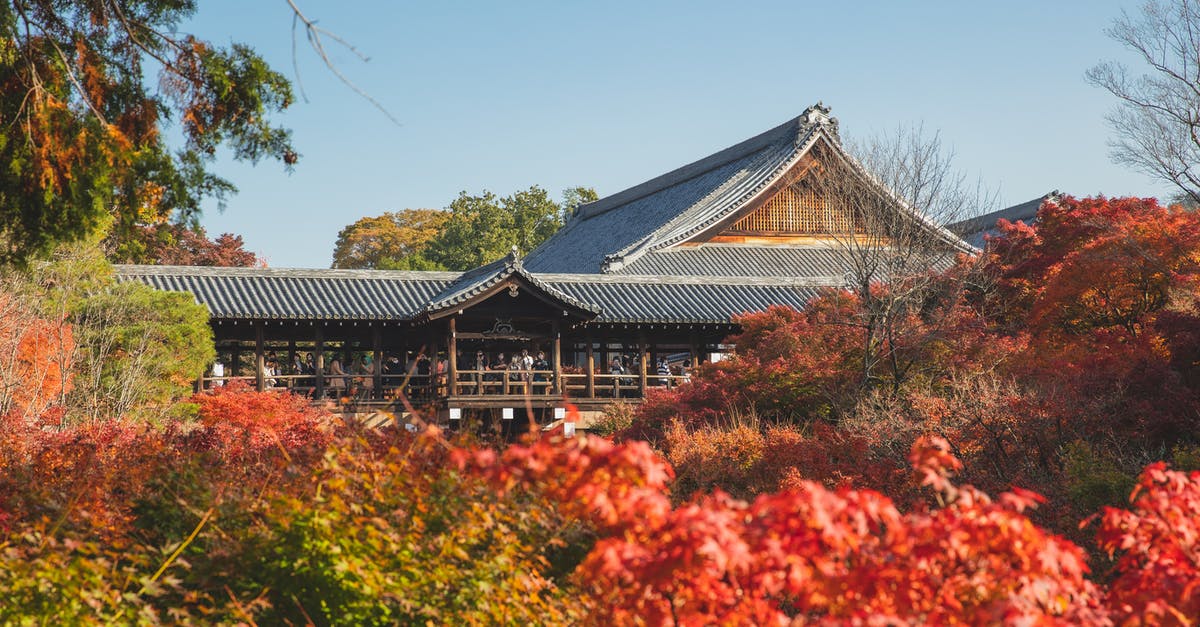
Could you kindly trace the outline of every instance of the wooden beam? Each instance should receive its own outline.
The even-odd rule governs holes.
[[[377,400],[383,399],[384,395],[382,380],[383,357],[382,352],[382,336],[381,327],[382,323],[377,322],[372,325],[372,350],[373,354],[372,387],[373,397]]]
[[[430,322],[428,344],[426,351],[429,362],[429,379],[425,382],[428,387],[428,398],[436,397],[438,390],[438,342],[436,324]]]
[[[265,366],[263,321],[257,321],[255,324],[255,345],[256,379],[256,389],[260,392],[265,391],[265,381],[264,372]]]
[[[552,320],[553,343],[552,359],[553,377],[553,383],[552,390],[554,394],[561,394],[563,389],[562,382],[561,343],[561,331],[559,319]]]
[[[587,398],[595,398],[595,366],[592,335],[589,330],[585,335],[586,347],[586,394]]]
[[[315,362],[314,384],[315,390],[315,399],[324,399],[325,378],[324,375],[325,370],[324,359],[324,340],[323,325],[318,325],[315,329],[315,349],[316,353]]]
[[[640,397],[644,399],[647,386],[647,348],[645,332],[639,328],[638,336],[639,356],[640,363],[639,384],[639,389]]]
[[[510,335],[502,335],[477,332],[458,332],[458,338],[462,339],[508,340],[522,341],[531,340],[541,340],[550,339],[548,336],[536,333],[521,333]]]
[[[457,395],[457,370],[458,372],[457,358],[456,315],[448,318],[448,342],[447,346],[448,358],[448,394],[452,396]]]

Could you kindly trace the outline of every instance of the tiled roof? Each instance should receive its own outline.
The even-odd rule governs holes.
[[[314,270],[117,265],[118,280],[138,281],[159,289],[192,293],[198,303],[205,305],[213,318],[240,319],[310,319],[409,320],[458,277],[460,273],[358,270]]]
[[[697,177],[632,201],[625,205],[587,218],[572,220],[561,230],[524,258],[526,267],[535,272],[600,272],[606,258],[622,249],[642,242],[649,232],[662,226],[694,205],[701,202],[723,183],[739,172],[743,172],[757,155],[751,155],[716,168]]]
[[[602,275],[541,275],[544,280],[578,299],[602,304],[603,310],[594,323],[728,323],[733,316],[741,313],[763,311],[774,304],[803,308],[817,293],[819,286],[802,282],[726,280],[685,277],[645,277]]]
[[[583,206],[566,226],[525,258],[526,267],[535,272],[597,273],[616,269],[647,251],[671,245],[699,232],[743,206],[782,176],[823,135],[836,141],[837,121],[825,115],[829,109],[818,105],[780,126],[710,156],[634,187]]]
[[[523,263],[534,272],[605,273],[648,274],[666,272],[683,275],[769,275],[782,273],[797,276],[843,276],[846,267],[832,268],[832,261],[840,254],[836,245],[827,246],[825,255],[816,254],[813,246],[788,249],[760,246],[756,261],[748,250],[710,250],[675,253],[686,243],[737,215],[739,211],[783,185],[785,178],[821,140],[854,171],[874,182],[895,201],[895,209],[934,232],[952,250],[965,252],[971,248],[952,233],[940,227],[881,184],[850,155],[840,149],[837,120],[828,116],[829,108],[818,104],[778,127],[674,171],[580,208],[566,226],[527,256]]]
[[[999,235],[997,223],[1001,218],[1013,222],[1021,221],[1027,224],[1033,224],[1042,203],[1059,197],[1060,193],[1056,190],[1045,195],[1004,209],[951,224],[947,228],[961,237],[975,247],[982,248],[986,237]]]
[[[465,273],[440,293],[436,295],[424,309],[426,315],[458,306],[471,300],[510,278],[517,277],[524,282],[553,298],[588,314],[594,315],[600,313],[601,307],[589,302],[577,299],[536,278],[525,270],[514,249],[513,253],[502,259]]]
[[[840,285],[843,277],[851,266],[847,251],[836,247],[756,246],[725,244],[705,244],[696,246],[677,247],[651,252],[618,270],[615,274],[636,275],[663,275],[797,277],[816,279],[828,279],[831,283]]]
[[[774,304],[803,307],[825,281],[777,278],[650,276],[583,274],[532,274],[501,261],[487,266],[493,272],[473,271],[469,273],[267,269],[263,268],[211,268],[168,266],[116,266],[119,280],[141,282],[160,289],[189,292],[218,319],[290,319],[413,320],[427,314],[434,302],[444,306],[465,302],[487,290],[482,285],[494,285],[497,276],[520,274],[522,280],[584,310],[597,313],[593,323],[727,323],[734,314],[762,310]]]

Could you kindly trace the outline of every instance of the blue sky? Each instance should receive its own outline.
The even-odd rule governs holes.
[[[461,191],[505,194],[537,184],[557,195],[568,186],[590,185],[606,196],[777,125],[819,100],[832,107],[845,136],[865,136],[920,122],[954,148],[958,167],[998,190],[1003,205],[1020,203],[1054,189],[1077,195],[1166,195],[1169,187],[1109,161],[1104,116],[1115,103],[1108,94],[1085,83],[1083,73],[1101,59],[1130,59],[1103,31],[1123,9],[1136,10],[1136,1],[880,2],[392,2],[296,0],[305,13],[371,58],[366,64],[328,42],[339,68],[401,121],[396,125],[326,71],[298,33],[297,66],[308,100],[299,102],[280,119],[291,128],[302,159],[290,175],[278,163],[240,164],[221,158],[214,169],[241,188],[223,213],[209,207],[203,222],[212,234],[236,232],[273,267],[328,267],[338,230],[361,217],[404,208],[444,207]],[[209,40],[248,42],[293,80],[291,13],[285,0],[205,0],[187,30]]]

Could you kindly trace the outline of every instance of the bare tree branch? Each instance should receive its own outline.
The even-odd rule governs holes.
[[[1110,145],[1113,160],[1175,185],[1194,202],[1200,202],[1200,4],[1193,0],[1148,0],[1135,16],[1124,11],[1107,32],[1110,37],[1138,55],[1149,69],[1146,73],[1136,76],[1124,65],[1114,62],[1100,63],[1086,73],[1088,81],[1118,97],[1119,105],[1107,118],[1115,134]]]
[[[848,268],[844,287],[858,299],[858,325],[862,333],[861,385],[867,389],[879,383],[882,371],[895,387],[911,374],[917,344],[935,340],[943,318],[963,287],[961,282],[947,281],[938,273],[954,264],[958,255],[970,249],[941,225],[991,210],[996,204],[995,193],[968,179],[953,167],[953,152],[943,147],[939,134],[929,136],[921,127],[897,129],[893,134],[877,136],[850,148],[853,158],[838,149],[823,153],[819,172],[801,183],[810,185],[825,205],[828,235],[844,253]],[[922,339],[909,332],[916,318],[921,319]]]
[[[337,35],[318,26],[316,22],[305,16],[294,0],[286,0],[294,13],[292,38],[293,44],[293,66],[302,97],[307,98],[304,92],[296,60],[295,33],[297,23],[303,23],[309,45],[328,69],[346,86],[373,106],[397,126],[402,125],[381,103],[349,79],[337,66],[328,55],[323,38],[328,38],[352,53],[365,63],[371,60],[351,44]]]

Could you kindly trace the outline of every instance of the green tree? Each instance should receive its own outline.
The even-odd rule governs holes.
[[[68,321],[73,330],[74,346],[62,359],[64,369],[71,373],[72,385],[65,399],[67,419],[91,420],[124,416],[154,420],[180,410],[174,402],[191,393],[191,385],[213,360],[215,353],[207,310],[185,293],[158,290],[142,284],[119,282],[97,243],[100,233],[83,242],[57,248],[50,263],[38,265],[20,273],[39,294],[39,302],[47,319]]]
[[[440,269],[421,255],[430,241],[438,234],[450,216],[448,212],[432,209],[406,209],[398,212],[388,212],[376,217],[364,217],[342,229],[339,233],[333,256],[332,268],[419,269]]]
[[[554,234],[564,223],[566,215],[580,202],[597,196],[592,188],[573,188],[565,191],[563,204],[554,201],[546,190],[536,185],[502,198],[488,191],[473,196],[463,192],[448,206],[449,218],[441,232],[429,244],[426,255],[431,260],[452,270],[466,270],[501,258],[515,246],[523,253],[527,253]]]
[[[22,262],[35,254],[49,251],[56,242],[77,240],[101,227],[107,214],[114,216],[114,235],[119,239],[140,224],[196,220],[203,197],[223,198],[235,188],[207,170],[219,146],[227,147],[235,158],[252,162],[271,156],[290,166],[298,159],[287,130],[272,123],[273,116],[293,103],[291,84],[248,46],[236,43],[221,47],[180,32],[179,27],[195,12],[195,0],[18,0],[0,5],[0,163],[0,263]],[[162,133],[169,120],[179,123],[184,139],[182,148],[173,152]]]
[[[570,217],[577,211],[579,207],[585,204],[597,201],[599,197],[595,189],[588,187],[572,187],[563,191],[563,208],[565,216]]]

